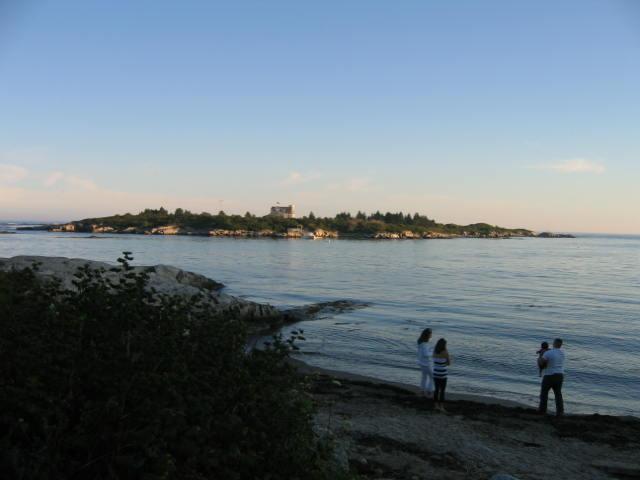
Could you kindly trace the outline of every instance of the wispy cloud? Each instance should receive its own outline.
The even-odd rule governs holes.
[[[303,173],[296,171],[291,172],[281,181],[281,185],[289,186],[292,185],[297,185],[307,183],[317,179],[321,177],[320,173],[315,172]]]
[[[539,165],[531,167],[535,169],[553,171],[567,174],[578,173],[583,173],[600,174],[604,173],[606,169],[603,165],[587,159],[581,158],[577,158],[573,159],[570,159],[552,164]]]
[[[63,184],[66,187],[77,190],[97,190],[100,188],[92,180],[76,175],[69,175],[59,171],[57,171],[49,174],[43,182],[46,187],[52,187],[59,184]]]
[[[328,185],[327,189],[334,191],[339,191],[355,193],[366,192],[371,190],[371,179],[364,177],[356,177],[347,180],[343,182],[332,183]]]
[[[0,183],[15,183],[27,177],[29,172],[28,170],[20,166],[8,164],[0,164]]]
[[[46,187],[51,187],[58,183],[58,182],[64,178],[64,174],[61,172],[53,172],[47,176],[44,182],[43,182]]]
[[[83,190],[98,190],[99,187],[95,184],[92,180],[77,176],[72,175],[70,176],[65,176],[65,181],[71,186]]]

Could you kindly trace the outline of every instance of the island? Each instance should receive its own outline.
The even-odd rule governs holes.
[[[207,212],[195,213],[179,208],[172,213],[162,207],[158,209],[147,209],[137,214],[126,213],[106,217],[88,218],[63,224],[18,228],[22,230],[45,230],[55,232],[71,232],[164,235],[190,235],[220,237],[342,239],[439,239],[462,238],[513,238],[524,237],[563,238],[572,236],[565,234],[537,233],[525,228],[506,228],[484,223],[476,223],[467,225],[445,224],[418,213],[412,214],[381,212],[370,214],[358,211],[356,215],[344,211],[332,217],[317,217],[311,212],[307,215],[296,218],[281,207],[273,207],[270,214],[261,217],[248,212],[243,215],[228,215],[223,211],[213,214]]]

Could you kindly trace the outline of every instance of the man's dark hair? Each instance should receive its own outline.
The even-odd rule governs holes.
[[[561,347],[563,344],[563,340],[560,338],[556,338],[554,341],[554,346]]]

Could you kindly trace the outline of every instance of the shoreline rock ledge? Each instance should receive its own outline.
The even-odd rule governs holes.
[[[148,287],[154,289],[160,294],[168,294],[189,297],[198,294],[202,295],[203,301],[212,306],[216,312],[246,321],[252,334],[275,329],[287,323],[288,314],[271,305],[254,302],[223,293],[224,285],[202,275],[166,265],[155,266],[135,266],[133,272],[146,271],[149,276]],[[38,265],[36,275],[45,281],[55,278],[60,279],[63,288],[73,289],[74,275],[78,269],[87,265],[94,270],[105,270],[103,275],[113,281],[117,281],[123,274],[123,270],[111,271],[116,265],[98,261],[74,258],[38,256],[18,256],[9,258],[0,258],[0,271],[20,270]]]

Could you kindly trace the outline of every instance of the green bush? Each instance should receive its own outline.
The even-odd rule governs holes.
[[[114,284],[87,266],[77,271],[74,291],[63,291],[58,282],[41,282],[32,270],[0,272],[0,479],[164,479],[248,479],[326,478],[325,453],[313,436],[312,425],[313,408],[300,380],[284,360],[295,338],[284,341],[277,337],[271,347],[261,351],[246,351],[246,327],[237,320],[217,316],[198,299],[154,295],[146,289],[147,274],[131,272],[129,255],[119,259],[125,278]]]

